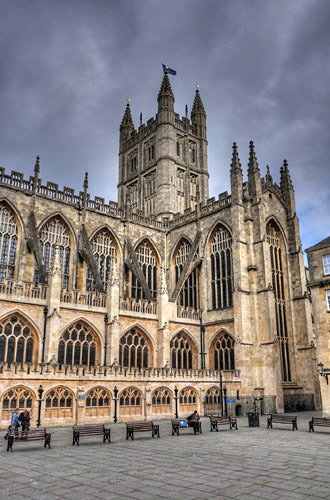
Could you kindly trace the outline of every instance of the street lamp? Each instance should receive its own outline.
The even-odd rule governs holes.
[[[118,422],[117,421],[117,408],[118,394],[118,390],[117,386],[114,386],[113,392],[114,394],[114,423]]]
[[[178,389],[176,385],[174,389],[175,399],[175,418],[178,418]]]
[[[225,414],[226,418],[228,416],[227,407],[227,389],[225,385],[223,388],[223,389],[224,407],[225,405]]]
[[[38,400],[38,415],[37,424],[36,424],[39,429],[41,422],[41,420],[40,422],[41,416],[41,411],[42,397],[44,390],[41,385],[40,386],[37,392],[38,392],[39,399]]]
[[[326,382],[328,386],[328,369],[324,369],[324,365],[321,361],[320,363],[319,361],[318,366],[319,375],[323,376],[326,378]]]
[[[219,407],[219,411],[221,407],[221,415],[223,418],[224,414],[223,397],[223,389],[222,374],[222,370],[220,367],[220,394]],[[220,411],[219,412],[220,414]]]

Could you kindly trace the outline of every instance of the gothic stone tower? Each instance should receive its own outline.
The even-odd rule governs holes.
[[[127,105],[120,128],[118,201],[120,206],[127,205],[134,211],[140,211],[147,215],[155,215],[159,218],[166,217],[172,218],[174,214],[190,208],[194,210],[199,202],[205,203],[208,198],[208,177],[206,127],[206,113],[197,88],[190,119],[188,117],[188,111],[186,105],[186,116],[181,118],[174,111],[174,96],[167,73],[165,73],[158,96],[158,112],[155,118],[150,118],[146,124],[142,124],[142,117],[138,131],[134,126],[129,103]]]

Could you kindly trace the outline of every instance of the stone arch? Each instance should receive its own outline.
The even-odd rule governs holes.
[[[232,307],[233,303],[233,267],[232,244],[232,234],[223,223],[217,222],[214,226],[208,237],[207,251],[208,273],[210,308],[214,310],[222,309]]]
[[[183,329],[181,329],[172,336],[170,343],[171,367],[178,369],[194,369],[198,367],[198,349],[196,343],[190,333]]]
[[[134,386],[128,386],[121,391],[119,395],[119,415],[122,416],[136,416],[134,415],[142,416],[143,412],[143,399],[144,401],[142,390]]]
[[[184,309],[195,310],[196,312],[199,308],[199,270],[196,266],[186,277],[177,298],[177,305]],[[185,236],[181,236],[175,247],[170,260],[172,272],[172,288],[174,289],[184,269],[185,264],[189,257],[192,247],[191,239]],[[199,247],[197,247],[195,255],[196,253],[198,256]]]
[[[275,302],[276,333],[279,340],[279,344],[282,378],[284,382],[291,382],[292,378],[292,369],[291,362],[294,358],[289,336],[288,312],[290,307],[289,296],[289,278],[288,269],[289,265],[288,258],[288,249],[282,228],[275,218],[271,216],[266,225],[266,240],[269,246],[269,269],[271,273],[271,281],[274,292]]]
[[[197,389],[192,386],[187,386],[179,390],[178,398],[179,408],[179,413],[184,413],[188,412],[191,413],[198,408],[199,402],[199,395]]]
[[[160,252],[159,251],[155,243],[151,237],[147,235],[144,236],[140,237],[135,243],[133,248],[134,248],[135,251],[140,245],[140,244],[144,242],[146,239],[154,251],[157,257],[158,265],[160,264],[161,260]]]
[[[55,247],[59,246],[62,276],[62,288],[68,289],[73,281],[73,274],[74,265],[73,265],[76,253],[77,245],[76,235],[70,223],[63,214],[59,212],[56,212],[49,216],[40,223],[38,229],[38,233],[40,240],[41,251],[46,270],[48,273],[53,260],[55,252]],[[39,284],[40,280],[37,264],[35,270],[34,282],[36,287]]]
[[[286,233],[278,219],[275,215],[271,215],[267,217],[265,221],[265,231],[267,236],[267,226],[271,224],[272,224],[277,227],[277,228],[281,234],[283,242],[285,249],[286,252],[288,248],[288,241]]]
[[[1,420],[5,421],[10,419],[10,413],[17,408],[19,412],[26,410],[29,410],[31,419],[36,398],[36,393],[30,388],[24,385],[17,385],[7,389],[1,396]]]
[[[69,388],[63,385],[55,385],[47,391],[44,397],[45,420],[64,419],[73,419],[73,414],[75,397],[73,391]]]
[[[92,417],[96,418],[101,417],[110,417],[111,407],[111,402],[112,398],[111,391],[103,386],[99,385],[91,388],[86,392],[85,401],[85,407],[86,417]]]
[[[0,252],[1,256],[0,269],[0,284],[6,280],[18,279],[18,273],[22,243],[24,240],[24,228],[16,210],[6,199],[0,199]]]
[[[160,262],[161,262],[159,254],[154,243],[148,236],[143,236],[134,246],[134,252],[148,286],[151,292],[152,300],[156,300],[157,296],[157,287]],[[138,300],[146,300],[145,293],[140,282],[132,271],[128,270],[128,277],[129,289],[128,291],[129,297]]]
[[[78,240],[76,232],[74,227],[71,221],[60,211],[54,211],[39,222],[37,229],[37,230],[39,234],[44,225],[48,223],[51,219],[58,217],[58,218],[62,219],[63,223],[67,226],[72,235],[74,248],[72,249],[75,251],[77,247],[77,242]]]
[[[154,343],[147,331],[138,324],[134,324],[125,330],[121,335],[119,342],[119,363],[122,367],[133,368],[148,368],[153,366],[154,350]]]
[[[0,362],[10,363],[15,362],[37,364],[38,358],[40,335],[38,329],[27,315],[17,309],[11,310],[13,311],[8,312],[0,318]]]
[[[204,407],[204,413],[209,415],[219,413],[221,409],[220,389],[219,385],[212,385],[207,388],[205,392]]]
[[[91,249],[104,290],[106,290],[112,273],[113,259],[115,260],[115,267],[118,273],[121,251],[118,240],[113,231],[109,227],[108,225],[103,225],[95,231],[92,234],[89,238]],[[95,291],[95,283],[93,274],[87,264],[84,278],[87,291]]]
[[[205,255],[207,255],[208,249],[210,242],[210,240],[217,227],[218,226],[222,226],[227,230],[231,237],[232,239],[233,237],[232,229],[227,223],[227,222],[221,219],[217,219],[212,225],[208,231],[207,235],[204,242],[204,246],[203,250]]]
[[[193,242],[191,238],[186,234],[180,234],[182,235],[178,236],[175,242],[172,247],[170,254],[170,262],[172,262],[175,254],[177,250],[181,240],[183,239],[186,240],[192,247]]]
[[[59,339],[58,348],[58,363],[63,364],[74,365],[95,366],[100,364],[101,360],[101,352],[102,342],[100,334],[91,323],[84,318],[79,318],[72,321],[63,329]]]
[[[152,411],[153,414],[157,414],[172,413],[173,394],[172,390],[165,386],[161,386],[154,388],[151,395]]]
[[[210,368],[217,370],[235,370],[235,349],[234,351],[235,340],[233,336],[225,330],[222,329],[214,336],[209,348],[209,352]]]

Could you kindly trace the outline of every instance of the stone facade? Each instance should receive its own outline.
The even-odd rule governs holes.
[[[330,418],[330,391],[329,387],[330,363],[330,344],[329,340],[330,324],[330,236],[315,245],[306,250],[308,257],[308,286],[310,291],[313,309],[313,327],[316,346],[317,358],[321,365],[319,370],[323,376],[320,377],[323,415]]]
[[[253,408],[253,396],[259,397],[263,412],[320,408],[320,398],[311,317],[293,188],[286,160],[281,170],[281,186],[274,183],[269,171],[261,178],[253,143],[250,147],[248,181],[244,182],[237,147],[234,142],[230,173],[232,194],[222,193],[218,199],[208,197],[206,115],[200,94],[197,89],[191,115],[180,118],[174,111],[174,96],[166,73],[158,95],[158,115],[135,129],[128,103],[120,128],[118,203],[89,198],[87,173],[80,194],[66,187],[61,191],[55,183],[42,184],[38,157],[33,174],[27,181],[21,173],[0,171],[1,251],[0,274],[0,388],[1,425],[6,426],[12,407],[31,407],[34,420],[37,415],[39,385],[43,387],[41,419],[46,425],[113,419],[116,406],[119,420],[166,417],[175,413],[176,393],[179,415],[186,415],[196,408],[202,413],[218,412],[220,372],[234,413],[244,414]]]

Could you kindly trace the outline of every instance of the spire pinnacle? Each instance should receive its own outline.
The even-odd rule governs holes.
[[[249,144],[250,153],[249,154],[248,171],[249,175],[254,173],[258,173],[260,176],[260,172],[256,156],[254,148],[254,144],[252,140],[251,140]]]
[[[34,173],[35,177],[38,177],[38,175],[40,172],[40,156],[38,155],[37,154],[36,159],[34,170]]]
[[[285,191],[286,190],[293,189],[293,185],[289,171],[288,167],[288,163],[286,159],[284,159],[283,164],[283,165],[280,170],[280,185],[281,189]]]
[[[167,71],[166,73],[165,71],[164,75],[160,89],[158,95],[158,99],[164,95],[168,95],[172,97],[174,100],[174,96],[169,79]]]
[[[233,152],[232,156],[231,169],[231,174],[235,174],[237,173],[242,174],[242,170],[240,161],[239,159],[237,146],[236,142],[233,142],[233,147],[232,145]]]
[[[199,113],[204,113],[205,115],[205,109],[200,95],[199,88],[199,84],[196,85],[196,90],[195,97],[191,113],[192,118],[194,114]]]
[[[86,190],[88,189],[88,172],[85,172],[85,173],[83,186],[85,191]]]
[[[134,130],[134,125],[131,113],[130,104],[131,99],[129,98],[128,98],[126,107],[120,127],[126,127],[133,128]]]
[[[271,186],[273,184],[273,180],[271,175],[269,165],[267,165],[266,168],[267,171],[266,172],[265,180],[266,186]]]

